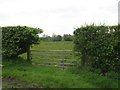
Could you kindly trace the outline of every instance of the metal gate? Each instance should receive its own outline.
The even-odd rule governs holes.
[[[52,66],[62,68],[64,68],[62,69],[75,65],[73,64],[74,60],[74,55],[72,50],[31,50],[32,60],[33,64],[37,65]]]

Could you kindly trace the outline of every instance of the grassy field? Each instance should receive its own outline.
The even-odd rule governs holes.
[[[73,42],[69,41],[62,41],[58,42],[60,41],[54,42],[48,42],[50,41],[46,42],[48,41],[44,42],[46,41],[41,41],[40,44],[36,45],[35,45],[30,49],[35,50],[73,50]]]
[[[82,70],[76,71],[76,69],[62,69],[51,67],[35,65],[40,62],[42,61],[40,60],[34,60],[37,58],[33,58],[33,62],[36,62],[36,64],[32,65],[26,62],[25,63],[26,55],[25,53],[18,58],[8,59],[9,58],[4,58],[3,63],[4,64],[3,71],[3,88],[117,88],[118,86],[118,80],[109,76],[100,76],[99,74],[91,72],[90,71],[81,69]],[[71,42],[42,42],[38,45],[34,45],[31,49],[34,50],[69,50],[73,49],[73,43]],[[50,58],[54,58],[56,57],[52,57]]]

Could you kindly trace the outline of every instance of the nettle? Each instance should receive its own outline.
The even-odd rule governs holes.
[[[120,44],[120,40],[119,38],[120,32],[118,28],[118,26],[108,26],[100,25],[102,26],[97,26],[93,24],[94,25],[89,25],[83,26],[79,28],[78,28],[74,31],[74,35],[75,51],[79,52],[79,55],[81,59],[81,65],[84,66],[91,66],[89,67],[100,69],[102,74],[105,75],[105,73],[111,70],[115,70],[113,71],[118,72],[119,67],[120,63],[120,57],[119,52],[120,48],[118,44],[119,42]]]
[[[2,27],[2,52],[4,56],[11,57],[15,57],[30,50],[30,46],[33,44],[37,44],[39,42],[39,38],[38,34],[41,33],[42,33],[42,29],[29,27],[25,26],[10,26],[6,27]]]

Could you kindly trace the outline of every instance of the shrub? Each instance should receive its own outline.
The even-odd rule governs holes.
[[[42,33],[42,30],[38,28],[34,28],[25,26],[10,26],[6,27],[2,27],[2,51],[3,55],[10,57],[15,57],[23,53],[28,52],[26,51],[31,48],[29,47],[33,44],[37,44],[39,40],[39,36],[36,34],[41,33]]]
[[[93,68],[97,68],[100,69],[102,74],[105,75],[105,73],[111,70],[118,71],[118,70],[120,63],[120,59],[118,53],[119,53],[118,48],[119,50],[118,42],[120,42],[118,38],[118,33],[120,33],[118,30],[118,26],[105,26],[103,25],[99,26],[95,26],[94,24],[92,25],[83,26],[81,27],[76,29],[74,32],[75,39],[74,40],[75,46],[74,50],[80,53],[79,54],[79,55],[81,59],[81,65],[84,66],[89,66]]]

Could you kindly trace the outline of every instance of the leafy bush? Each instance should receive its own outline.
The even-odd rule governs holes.
[[[81,62],[82,66],[89,66],[93,68],[97,68],[100,69],[102,74],[105,75],[105,73],[111,70],[113,70],[117,72],[119,68],[118,66],[120,65],[120,57],[119,53],[120,47],[118,45],[120,39],[118,39],[118,37],[120,33],[119,29],[118,31],[118,26],[105,26],[103,25],[99,26],[95,26],[94,24],[92,25],[83,26],[81,27],[76,29],[74,32],[75,40],[74,38],[75,47],[75,51],[79,52],[79,55],[81,59]]]
[[[39,40],[39,36],[36,34],[41,33],[42,33],[42,30],[38,28],[35,28],[23,26],[10,26],[6,27],[2,27],[2,51],[3,55],[10,57],[15,57],[23,53],[27,52],[27,51],[32,44],[37,44]]]

